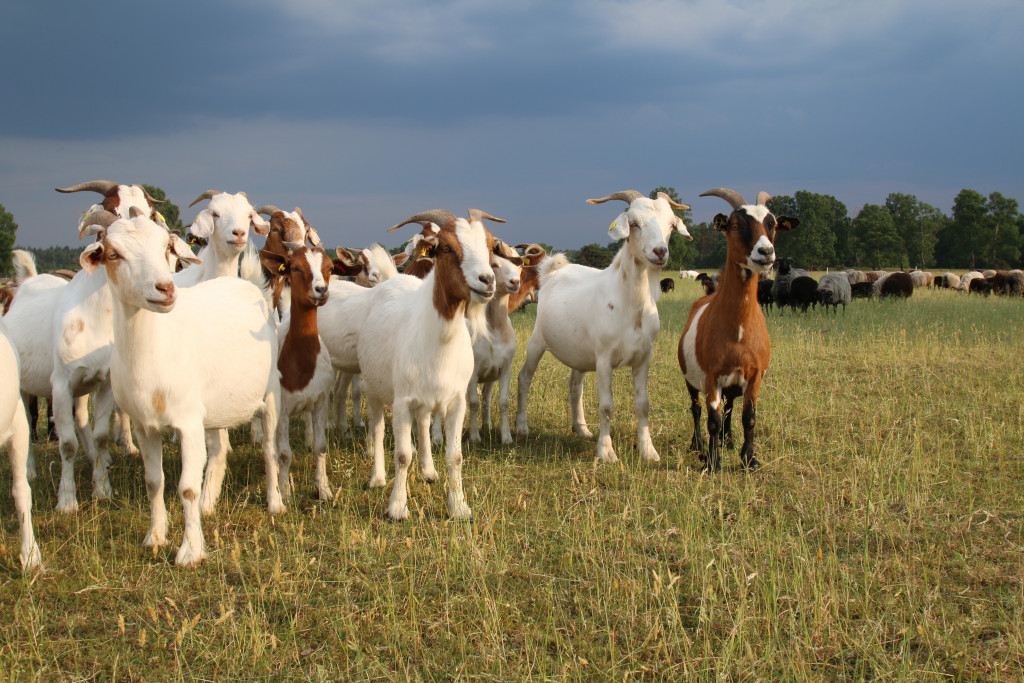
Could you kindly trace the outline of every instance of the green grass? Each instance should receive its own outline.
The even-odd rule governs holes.
[[[613,434],[620,464],[594,465],[594,443],[570,434],[566,369],[546,355],[531,390],[531,436],[510,447],[466,445],[464,474],[473,523],[448,521],[444,481],[429,486],[414,477],[410,492],[411,522],[391,524],[384,517],[389,489],[366,490],[369,469],[361,441],[332,441],[329,471],[337,494],[332,504],[313,501],[312,464],[293,423],[295,499],[287,513],[273,520],[265,513],[261,456],[239,430],[219,511],[203,521],[211,559],[193,571],[172,566],[183,528],[175,492],[179,466],[174,445],[165,446],[171,547],[154,552],[139,545],[149,524],[141,461],[115,453],[113,501],[94,502],[84,457],[79,464],[80,512],[67,516],[54,512],[60,465],[55,443],[36,449],[41,474],[34,484],[35,524],[47,573],[23,578],[18,567],[18,537],[8,486],[0,490],[0,678],[7,680],[529,679],[646,680],[1020,680],[1024,675],[1022,631],[1024,383],[1020,379],[1024,301],[921,290],[906,302],[855,301],[845,313],[769,314],[773,353],[758,409],[757,451],[764,468],[754,475],[740,472],[737,451],[724,452],[722,474],[704,478],[688,448],[692,426],[675,351],[688,309],[701,290],[686,280],[660,302],[663,325],[650,378],[652,433],[663,462],[653,466],[637,458],[631,384],[627,370],[616,372]],[[517,372],[533,320],[533,310],[515,317],[520,343]],[[597,425],[593,376],[584,391],[588,418]],[[5,458],[0,481],[10,481]]]

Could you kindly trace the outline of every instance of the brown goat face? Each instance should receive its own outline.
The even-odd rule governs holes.
[[[714,221],[715,228],[726,233],[729,253],[738,255],[737,265],[753,274],[765,273],[771,269],[775,261],[774,241],[778,230],[791,230],[799,223],[798,219],[786,217],[778,219],[763,205],[745,205],[731,213],[728,217],[723,214],[716,215]]]
[[[295,251],[288,260],[290,272],[290,284],[293,291],[305,296],[309,305],[314,307],[323,305],[328,300],[328,285],[333,267],[333,263],[322,248],[304,247]]]

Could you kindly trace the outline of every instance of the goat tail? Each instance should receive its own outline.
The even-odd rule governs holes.
[[[20,249],[16,249],[12,251],[12,262],[15,272],[15,276],[14,281],[16,285],[20,285],[26,280],[38,274],[34,255],[30,252]]]
[[[569,260],[564,253],[557,253],[544,259],[538,267],[538,273],[540,282],[542,287],[548,277],[557,270],[569,264]]]

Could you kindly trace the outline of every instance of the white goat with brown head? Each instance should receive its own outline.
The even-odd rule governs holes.
[[[624,366],[631,367],[638,424],[638,445],[642,458],[655,461],[660,459],[651,439],[648,418],[647,378],[660,321],[656,303],[661,293],[660,275],[669,258],[668,241],[673,230],[689,238],[687,228],[673,210],[690,207],[673,202],[664,192],[652,200],[635,191],[621,191],[599,199],[586,200],[593,205],[615,200],[625,201],[629,208],[617,217],[608,232],[613,239],[626,239],[609,268],[600,270],[580,265],[568,265],[564,255],[546,258],[540,270],[541,284],[536,322],[527,347],[525,362],[519,374],[517,433],[528,434],[527,398],[533,376],[544,352],[548,350],[571,369],[569,388],[573,432],[591,438],[581,407],[584,373],[596,371],[601,423],[596,455],[601,462],[617,461],[609,429],[613,413],[612,370]]]

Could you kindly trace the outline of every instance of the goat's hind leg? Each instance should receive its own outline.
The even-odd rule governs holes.
[[[706,462],[706,455],[704,451],[705,446],[701,428],[701,418],[702,410],[700,402],[700,395],[699,390],[693,387],[687,381],[687,388],[690,398],[690,408],[694,426],[694,432],[691,441],[691,450],[697,454],[701,462]]]
[[[589,429],[586,421],[583,406],[583,393],[585,377],[585,372],[578,371],[573,369],[570,373],[569,382],[569,401],[570,405],[572,432],[578,436],[585,438],[592,438],[593,434]]]
[[[642,459],[653,462],[660,462],[660,457],[653,444],[649,426],[649,401],[647,389],[650,359],[648,361],[632,369],[634,389],[634,398],[638,424],[638,444]]]

